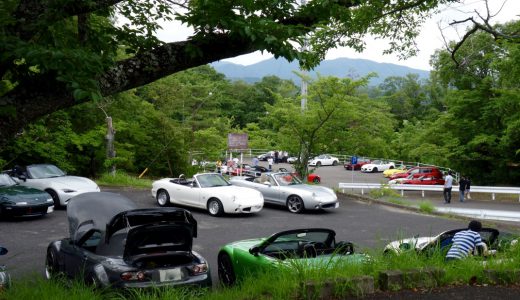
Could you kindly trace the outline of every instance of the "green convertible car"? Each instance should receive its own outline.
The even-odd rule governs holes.
[[[336,242],[334,230],[329,229],[315,228],[282,231],[266,238],[251,239],[239,241],[228,244],[221,248],[218,255],[218,273],[220,281],[225,285],[230,286],[245,276],[267,271],[271,268],[279,268],[285,266],[290,268],[296,260],[312,267],[329,265],[331,260],[358,263],[364,262],[368,256],[364,254],[355,254],[353,244],[349,242]]]

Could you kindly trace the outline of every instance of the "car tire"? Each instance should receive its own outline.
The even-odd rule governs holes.
[[[62,207],[58,194],[53,190],[52,189],[48,189],[44,191],[46,192],[52,197],[54,204],[55,208],[57,209]]]
[[[335,166],[338,165],[338,161],[333,161],[333,164],[331,165]]]
[[[45,262],[45,275],[46,279],[50,280],[56,278],[59,273],[60,273],[59,266],[57,259],[57,255],[56,251],[52,248],[47,250],[47,254]]]
[[[220,216],[222,215],[224,211],[222,203],[218,199],[214,198],[213,198],[208,201],[207,206],[208,211],[211,216],[216,216],[214,217]]]
[[[159,189],[161,190],[158,190],[156,196],[157,204],[162,207],[165,207],[169,205],[170,203],[170,197],[167,191],[163,189]]]
[[[394,166],[390,166],[389,169],[394,169]]]
[[[226,286],[233,286],[236,282],[236,277],[230,256],[226,253],[220,253],[218,257],[218,276],[221,283]]]
[[[378,169],[377,168],[373,168],[372,173],[374,173],[378,172]]]
[[[304,204],[302,199],[298,196],[296,195],[292,195],[287,198],[287,200],[286,205],[289,211],[293,213],[299,213],[303,212],[304,208]]]
[[[316,166],[319,167],[321,166],[321,162],[319,160],[317,163],[316,161]]]

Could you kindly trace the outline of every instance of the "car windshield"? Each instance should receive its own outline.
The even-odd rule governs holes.
[[[290,173],[276,173],[278,174],[274,174],[273,176],[279,184],[280,186],[284,186],[293,185],[302,184],[302,181],[298,178]]]
[[[27,171],[32,179],[37,179],[48,178],[64,176],[66,175],[62,170],[57,167],[53,165],[33,165],[27,167]]]
[[[9,175],[5,174],[0,174],[0,187],[8,186],[12,186],[17,184]]]
[[[218,174],[203,174],[196,176],[197,180],[202,188],[225,186],[231,185],[230,184],[222,175]]]
[[[371,163],[374,164],[382,164],[382,161],[378,160],[375,160]]]
[[[331,232],[327,231],[321,231],[317,230],[313,231],[302,232],[294,231],[279,235],[276,239],[271,242],[264,250],[264,253],[267,252],[285,250],[297,250],[301,243],[307,243],[311,242],[318,243],[322,243],[330,247],[333,241],[333,237]]]

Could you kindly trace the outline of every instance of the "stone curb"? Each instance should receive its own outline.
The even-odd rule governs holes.
[[[417,269],[403,271],[397,270],[393,270],[383,271],[379,273],[378,277],[379,289],[383,291],[388,291],[399,290],[407,288],[432,288],[440,286],[441,280],[445,273],[445,270],[436,268],[426,268],[421,270]]]

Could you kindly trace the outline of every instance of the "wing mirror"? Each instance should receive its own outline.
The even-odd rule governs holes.
[[[253,247],[249,249],[249,253],[255,256],[259,256],[258,255],[260,252],[260,247],[258,246],[253,246]]]

